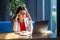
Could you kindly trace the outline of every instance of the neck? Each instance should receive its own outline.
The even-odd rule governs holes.
[[[19,22],[24,22],[24,20],[19,20]]]

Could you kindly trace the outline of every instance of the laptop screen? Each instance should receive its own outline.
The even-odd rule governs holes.
[[[38,34],[36,33],[40,34],[39,33],[47,31],[48,27],[48,21],[38,21],[34,23],[33,32],[33,34]]]

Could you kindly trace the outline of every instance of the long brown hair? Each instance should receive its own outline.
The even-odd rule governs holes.
[[[21,10],[25,10],[25,8],[20,6],[19,6],[16,11],[16,13],[14,17],[12,18],[15,19],[17,15]]]

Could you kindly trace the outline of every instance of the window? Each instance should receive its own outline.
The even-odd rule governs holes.
[[[51,30],[55,33],[57,33],[57,0],[51,0]]]

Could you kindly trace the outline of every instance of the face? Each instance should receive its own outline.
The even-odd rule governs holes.
[[[22,20],[26,17],[26,10],[21,10],[18,15],[18,17],[21,21]]]

